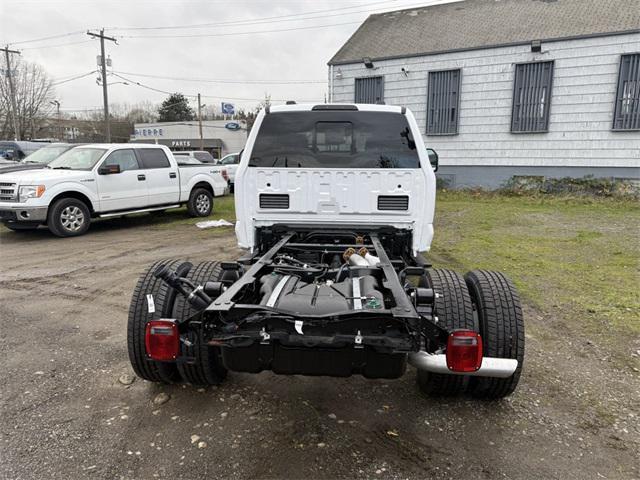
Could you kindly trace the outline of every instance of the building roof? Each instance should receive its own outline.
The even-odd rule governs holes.
[[[605,35],[640,31],[640,0],[467,0],[456,2],[371,15],[333,57],[329,65],[359,62],[365,57],[376,59],[404,57],[473,49],[529,43],[533,40],[551,40]]]

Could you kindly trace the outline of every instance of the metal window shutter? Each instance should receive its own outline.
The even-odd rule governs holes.
[[[375,77],[371,77],[355,78],[355,103],[368,104],[378,104],[384,102],[384,85],[382,76]]]
[[[620,66],[616,98],[613,128],[619,130],[631,130],[640,129],[640,54],[622,55]]]
[[[516,65],[513,95],[512,118],[512,132],[532,132],[548,130],[552,93],[553,61]]]
[[[428,83],[427,112],[427,134],[437,135],[440,134],[454,134],[458,131],[460,76],[460,70],[454,70],[435,72],[429,72]]]

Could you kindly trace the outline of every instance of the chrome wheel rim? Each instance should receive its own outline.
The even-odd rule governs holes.
[[[64,229],[71,232],[75,232],[81,229],[85,222],[85,218],[84,214],[80,208],[76,206],[66,206],[62,211],[60,216],[60,220],[62,225]]]
[[[201,194],[196,197],[196,209],[198,213],[203,214],[208,212],[210,207],[211,201],[210,203],[209,197],[205,194]]]

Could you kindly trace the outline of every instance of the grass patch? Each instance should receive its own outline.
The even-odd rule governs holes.
[[[430,256],[437,265],[467,270],[477,268],[501,270],[512,278],[525,299],[541,310],[554,329],[566,329],[572,332],[579,331],[606,341],[626,335],[635,336],[640,334],[640,209],[638,202],[609,199],[557,197],[513,197],[490,193],[468,192],[443,192],[438,195],[434,243]]]

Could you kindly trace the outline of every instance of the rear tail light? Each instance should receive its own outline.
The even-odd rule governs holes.
[[[145,333],[145,344],[147,356],[153,360],[162,361],[166,361],[175,360],[179,353],[179,333],[175,321],[171,320],[156,320],[147,322]]]
[[[221,174],[223,178],[225,181],[229,181],[229,177],[227,172],[226,169],[222,169],[221,172]]]
[[[457,372],[472,372],[476,371],[481,367],[482,361],[482,340],[479,333],[469,330],[456,330],[450,333],[447,344],[446,357],[447,367],[451,370]]]

